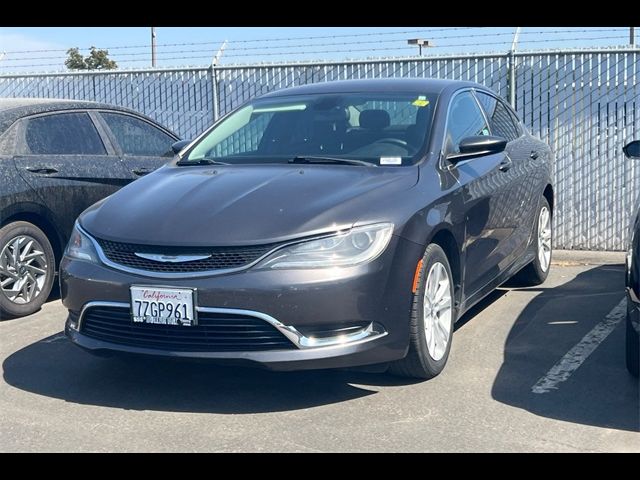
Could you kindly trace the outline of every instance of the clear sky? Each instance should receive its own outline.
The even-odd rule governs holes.
[[[156,27],[158,66],[208,66],[224,40],[228,42],[220,63],[227,64],[314,60],[333,60],[418,55],[417,47],[406,44],[409,38],[429,39],[435,46],[424,51],[424,55],[505,51],[509,49],[516,27],[422,27]],[[150,44],[150,27],[0,27],[0,74],[15,71],[55,71],[64,70],[65,51],[71,47],[78,47],[86,54],[90,46],[109,49],[111,58],[117,61],[120,69],[149,67],[151,63]],[[518,49],[524,50],[558,48],[575,48],[601,46],[627,46],[629,42],[629,27],[523,27]]]

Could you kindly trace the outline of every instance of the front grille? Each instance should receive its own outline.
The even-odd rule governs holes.
[[[198,325],[190,327],[165,325],[132,323],[129,308],[117,307],[89,307],[82,320],[81,331],[86,336],[105,341],[118,344],[162,350],[204,352],[289,350],[296,348],[294,344],[269,323],[255,317],[244,315],[198,312]]]
[[[105,255],[110,261],[126,267],[147,271],[173,273],[185,273],[240,268],[250,264],[278,246],[278,244],[256,246],[236,247],[166,247],[114,242],[95,238]],[[156,261],[139,257],[134,254],[139,253],[170,255],[211,255],[208,259],[173,263]]]

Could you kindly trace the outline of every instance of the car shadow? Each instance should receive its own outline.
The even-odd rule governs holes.
[[[620,302],[624,294],[624,266],[603,265],[584,271],[568,282],[552,288],[544,285],[525,290],[540,292],[521,312],[510,330],[504,349],[504,360],[492,386],[492,396],[496,400],[541,416],[574,423],[621,430],[638,431],[640,427],[640,401],[637,381],[627,373],[624,361],[624,320],[620,321],[611,333],[567,380],[557,385],[557,389],[542,393],[534,393],[531,388]]]
[[[347,401],[376,394],[377,387],[413,384],[417,381],[388,375],[344,370],[325,370],[298,372],[274,372],[262,369],[232,366],[219,366],[203,362],[147,357],[126,357],[102,358],[91,355],[73,346],[61,332],[29,345],[7,357],[3,363],[4,379],[10,386],[34,393],[75,403],[135,410],[232,414],[245,414],[295,410]]]
[[[461,317],[456,321],[454,328],[454,332],[462,328],[475,317],[487,308],[504,296],[509,291],[503,288],[498,288],[490,293],[471,308]]]

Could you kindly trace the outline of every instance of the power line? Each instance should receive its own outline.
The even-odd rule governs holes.
[[[270,42],[319,39],[359,37],[368,36],[401,34],[436,31],[453,31],[477,28],[487,28],[485,27],[446,27],[442,28],[396,31],[392,32],[374,32],[347,34],[316,36],[294,37],[266,38],[240,40],[235,40],[234,43]],[[186,46],[216,44],[221,44],[225,40],[211,40],[204,42],[174,43],[156,44],[160,47],[173,46]],[[95,48],[113,50],[118,49],[147,48],[151,45],[147,44],[145,45],[122,45],[102,47]],[[5,53],[37,53],[60,52],[65,52],[69,49],[47,49],[43,50],[34,50],[10,51]]]
[[[429,34],[433,32],[470,30],[475,29],[484,29],[488,27],[448,27],[443,28],[408,30],[389,32],[374,32],[347,34],[316,36],[267,38],[238,40],[231,41],[234,44],[241,44],[259,42],[278,42],[300,40],[315,40],[345,38],[355,38],[377,36],[409,34]],[[572,33],[585,33],[626,31],[626,27],[619,29],[590,29],[572,30],[568,29],[544,31],[524,31],[521,35]],[[471,38],[487,36],[512,36],[513,32],[497,32],[476,33],[453,35],[429,35],[434,39],[461,38]],[[173,47],[207,45],[218,45],[225,40],[211,40],[213,41],[197,42],[173,43],[156,44],[159,47]],[[68,48],[62,49],[52,49],[9,51],[5,52],[9,54],[38,53],[67,52]],[[142,45],[121,45],[101,47],[96,47],[97,49],[112,50],[144,48],[148,49],[152,44],[144,44]],[[376,43],[377,40],[357,42],[349,42],[350,44],[367,43]],[[319,44],[320,45],[330,45],[341,44],[342,42]],[[286,46],[270,46],[270,48],[286,48]],[[384,42],[397,41],[393,40],[384,40]],[[242,47],[246,48],[256,48],[254,47]]]
[[[337,53],[343,52],[348,53],[354,52],[408,50],[407,46],[403,44],[396,47],[336,49],[329,49],[315,50],[275,52],[241,53],[228,53],[225,57],[271,56],[280,55]],[[463,43],[435,44],[433,48],[444,48],[478,46],[505,45],[509,40],[497,41]],[[42,60],[64,60],[65,56],[46,56],[42,57],[32,57],[21,59],[7,59],[2,63]],[[576,40],[575,38],[564,37],[566,38],[521,40],[521,43],[549,43]],[[209,49],[193,49],[189,50],[168,51],[163,53],[171,55],[180,54],[211,53]],[[280,48],[308,48],[308,45],[289,45],[278,47],[247,47],[241,51]],[[625,34],[615,36],[592,37],[580,39],[584,41],[597,40],[620,39],[626,38]],[[211,55],[206,56],[176,57],[159,56],[159,60],[189,59],[206,58]],[[119,54],[119,56],[131,56],[138,57],[147,56],[149,52],[133,52]],[[309,47],[316,48],[327,46],[345,45],[341,43],[326,43],[328,44],[313,45]],[[376,42],[355,42],[356,44],[381,43],[389,43],[389,40]],[[126,62],[139,61],[136,59],[115,59],[119,62]],[[52,64],[38,64],[29,66],[46,66]]]

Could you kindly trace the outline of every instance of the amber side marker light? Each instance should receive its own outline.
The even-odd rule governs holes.
[[[415,294],[417,290],[419,279],[421,268],[422,270],[423,261],[421,258],[417,265],[414,276],[412,288],[412,292]]]

